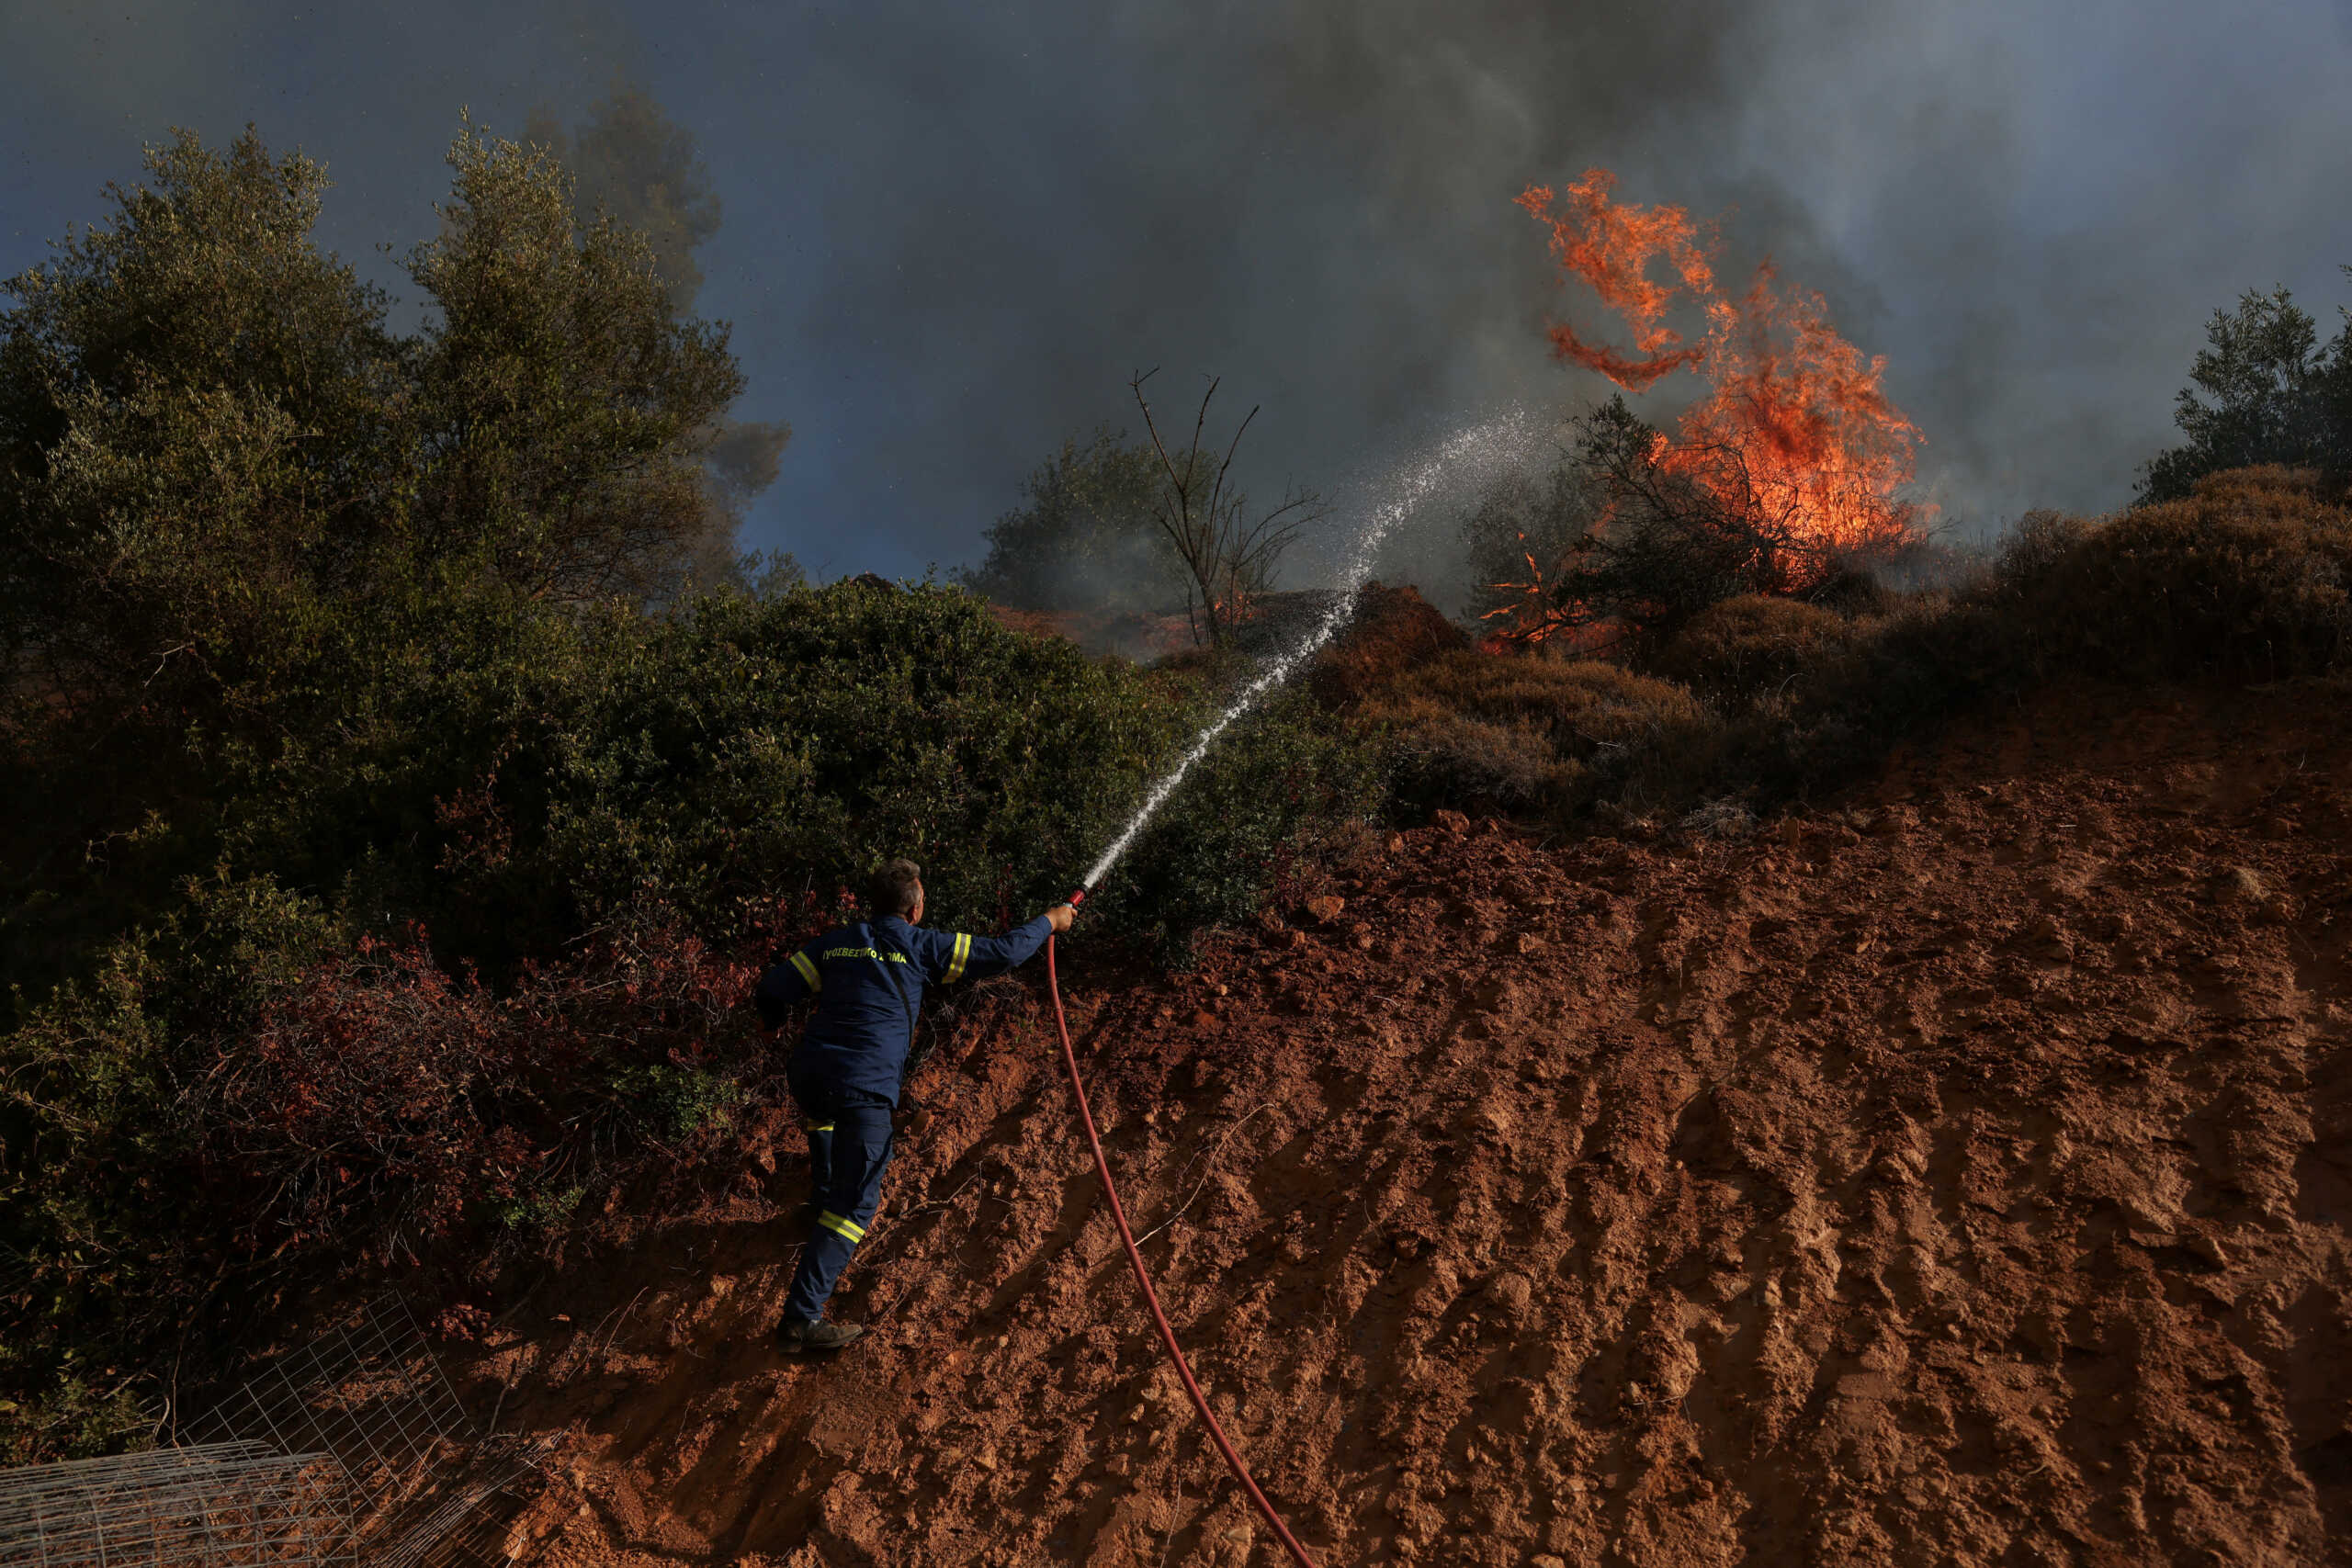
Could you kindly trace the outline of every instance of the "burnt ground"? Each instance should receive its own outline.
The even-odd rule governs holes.
[[[1067,987],[1114,1165],[1180,1335],[1267,1488],[1326,1564],[2352,1562],[2352,753],[2334,689],[2159,700],[2075,691],[1896,758],[1872,789],[1734,839],[1546,841],[1497,824],[1442,825],[1374,840],[1329,872],[1324,903],[1212,943],[1192,976],[1111,986],[1068,948]],[[763,1343],[794,1263],[797,1134],[775,1132],[768,1190],[659,1224],[616,1216],[483,1342],[453,1354],[468,1397],[557,1444],[553,1484],[513,1522],[507,1551],[531,1565],[1275,1562],[1280,1549],[1253,1528],[1162,1368],[1100,1196],[1028,975],[1003,982],[916,1085],[930,1114],[905,1134],[882,1215],[836,1310],[876,1332],[832,1364],[783,1358]]]

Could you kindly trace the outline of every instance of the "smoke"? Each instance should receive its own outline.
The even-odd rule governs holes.
[[[719,232],[723,209],[693,133],[675,124],[642,86],[622,79],[593,107],[576,130],[564,128],[552,108],[540,105],[526,118],[523,139],[548,149],[574,174],[577,203],[583,214],[601,212],[646,235],[674,309],[690,310],[705,279],[694,252]]]
[[[1614,6],[1374,0],[1165,6],[1129,0],[635,8],[420,0],[395,12],[232,0],[194,12],[153,0],[0,0],[11,48],[0,62],[2,266],[28,265],[173,123],[221,141],[252,118],[275,145],[303,144],[333,171],[327,237],[355,260],[424,236],[458,107],[510,134],[548,104],[589,183],[590,121],[623,79],[698,152],[707,183],[659,185],[641,170],[679,167],[676,137],[645,134],[598,164],[642,193],[694,270],[666,271],[703,311],[729,321],[752,386],[741,415],[797,427],[776,484],[747,502],[746,544],[797,550],[821,571],[907,574],[978,558],[980,533],[1063,438],[1127,420],[1127,377],[1156,364],[1171,399],[1209,374],[1262,412],[1243,454],[1247,489],[1279,495],[1292,480],[1335,494],[1460,423],[1510,405],[1549,415],[1606,387],[1551,360],[1544,323],[1566,307],[1542,242],[1510,198],[1606,165],[1625,201],[1725,217],[1723,276],[1744,278],[1768,253],[1865,354],[1887,355],[1887,395],[1919,424],[1921,484],[1950,522],[1993,525],[2034,505],[2099,509],[2127,499],[2134,466],[2170,440],[2169,408],[2212,309],[2278,282],[2324,318],[2352,250],[2337,152],[2352,137],[2352,20],[2326,0],[1866,6],[1856,0],[1679,0]],[[1662,383],[1636,409],[1670,428],[1676,394]]]
[[[2352,256],[2352,233],[2321,164],[2352,125],[2352,103],[2326,82],[2346,62],[2342,20],[2321,6],[2256,7],[2233,21],[2183,6],[1883,7],[1841,2],[1566,7],[1372,3],[1114,8],[1096,23],[1032,6],[938,40],[974,69],[951,77],[834,30],[826,45],[859,146],[826,214],[845,222],[872,184],[888,185],[898,222],[854,266],[831,271],[804,326],[858,368],[850,395],[920,407],[945,443],[898,468],[876,514],[910,532],[988,470],[1109,414],[1130,367],[1214,374],[1264,408],[1250,480],[1262,491],[1293,479],[1330,491],[1455,419],[1514,402],[1553,409],[1607,389],[1549,361],[1543,328],[1562,295],[1509,200],[1532,181],[1565,181],[1598,164],[1619,171],[1624,198],[1726,217],[1724,276],[1743,278],[1769,254],[1783,276],[1816,291],[1863,353],[1888,356],[1887,392],[1921,427],[1920,492],[1959,530],[1993,526],[2034,505],[2103,509],[2127,499],[2133,467],[2169,439],[2169,403],[2211,309],[2276,276],[2336,299],[2329,265]],[[1681,395],[1661,387],[1636,408],[1670,429]],[[2243,158],[2229,169],[2204,148],[2220,118]],[[2188,39],[2204,52],[2192,72],[2167,58]]]
[[[695,253],[719,233],[723,211],[695,136],[673,120],[642,86],[621,78],[591,107],[576,128],[564,127],[553,107],[537,105],[526,120],[522,138],[552,152],[573,175],[577,208],[583,222],[605,216],[644,235],[674,310],[690,311],[705,279]],[[788,423],[725,420],[713,434],[704,460],[707,520],[691,565],[691,576],[707,582],[730,576],[745,515],[759,496],[775,483],[792,432]]]

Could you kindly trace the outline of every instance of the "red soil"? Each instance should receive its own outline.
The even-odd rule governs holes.
[[[2082,693],[1896,762],[1871,795],[1736,840],[1542,842],[1491,825],[1431,828],[1367,843],[1306,912],[1212,944],[1197,974],[1165,983],[1095,977],[1082,941],[1063,953],[1076,1022],[1119,1176],[1181,1336],[1262,1482],[1325,1564],[2352,1562],[2352,742],[2314,697],[2280,693],[2129,707]],[[514,1525],[509,1552],[534,1565],[1273,1562],[1157,1359],[1024,975],[917,1080],[929,1117],[905,1134],[882,1215],[836,1310],[876,1332],[831,1364],[783,1358],[765,1345],[798,1240],[780,1209],[802,1196],[788,1134],[771,1193],[687,1218],[614,1226],[458,1361],[469,1395],[559,1442],[558,1480]]]

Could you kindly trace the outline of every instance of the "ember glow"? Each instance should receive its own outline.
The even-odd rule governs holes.
[[[1688,475],[1736,510],[1810,547],[1802,556],[1825,571],[1835,556],[1881,552],[1915,541],[1922,511],[1898,495],[1914,476],[1918,431],[1889,400],[1883,387],[1883,356],[1867,358],[1832,325],[1820,295],[1784,285],[1768,261],[1736,298],[1718,287],[1708,240],[1682,208],[1627,206],[1612,200],[1613,175],[1597,168],[1563,191],[1531,186],[1518,204],[1552,228],[1552,250],[1565,276],[1589,287],[1630,328],[1634,353],[1591,343],[1563,323],[1550,329],[1555,352],[1638,394],[1673,372],[1688,369],[1706,379],[1710,393],[1683,414],[1657,457],[1661,468]],[[1666,321],[1678,305],[1693,309],[1706,324],[1702,341],[1688,344]],[[1652,276],[1663,262],[1672,281]]]

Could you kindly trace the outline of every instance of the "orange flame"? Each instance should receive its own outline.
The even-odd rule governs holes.
[[[1680,288],[1702,299],[1715,294],[1712,263],[1687,212],[1677,207],[1644,209],[1612,205],[1610,197],[1616,175],[1596,167],[1561,194],[1545,186],[1530,186],[1516,203],[1553,227],[1553,252],[1563,271],[1588,283],[1632,327],[1640,360],[1585,342],[1565,322],[1549,329],[1556,354],[1600,372],[1637,393],[1673,371],[1696,364],[1706,354],[1703,345],[1675,348],[1681,336],[1661,321],[1678,289],[1647,276],[1652,262],[1662,254],[1680,275]],[[1556,201],[1563,210],[1549,216]]]
[[[1770,262],[1760,266],[1746,294],[1734,299],[1718,289],[1707,245],[1683,208],[1623,206],[1611,200],[1614,175],[1596,168],[1561,193],[1532,186],[1517,203],[1552,228],[1552,250],[1564,274],[1588,284],[1631,328],[1635,355],[1589,343],[1564,323],[1550,328],[1555,352],[1639,394],[1673,371],[1692,368],[1712,385],[1708,395],[1682,415],[1674,438],[1663,441],[1657,460],[1811,547],[1825,569],[1831,553],[1883,550],[1914,541],[1922,510],[1896,494],[1914,476],[1918,431],[1884,394],[1883,356],[1866,358],[1836,331],[1817,293],[1783,288]],[[1664,321],[1685,295],[1708,322],[1703,342],[1688,345]],[[1660,283],[1649,272],[1662,257],[1679,281]]]

